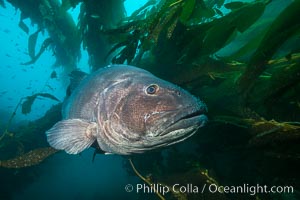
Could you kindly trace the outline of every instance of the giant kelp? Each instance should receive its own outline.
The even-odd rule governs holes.
[[[278,49],[287,39],[291,38],[294,34],[300,35],[300,24],[297,18],[299,17],[300,1],[296,0],[289,5],[274,21],[265,35],[260,44],[252,56],[244,73],[240,78],[240,87],[243,92],[248,92],[252,85],[249,83],[255,81],[260,74],[265,70],[267,66],[267,62],[271,59]]]
[[[102,30],[109,35],[109,37],[120,38],[121,42],[117,43],[111,51],[121,47],[124,48],[111,60],[116,63],[124,63],[125,60],[134,60],[134,63],[138,64],[144,53],[150,52],[154,59],[156,66],[152,65],[151,70],[161,74],[172,72],[177,73],[174,69],[181,64],[185,64],[192,63],[195,58],[208,56],[213,54],[231,41],[238,32],[242,33],[256,21],[260,17],[269,1],[260,1],[252,3],[245,3],[239,8],[222,17],[213,7],[201,0],[173,1],[169,0],[157,5],[156,11],[148,9],[143,12],[144,18],[138,15],[136,22],[130,18],[129,22],[125,22],[119,28],[111,30]],[[110,39],[113,41],[119,41],[116,39]],[[132,45],[139,43],[141,45]]]
[[[298,192],[299,189],[297,167],[300,163],[299,157],[300,153],[298,148],[300,127],[299,122],[300,117],[299,96],[300,87],[299,70],[299,47],[290,45],[283,50],[279,48],[287,41],[295,41],[299,36],[298,20],[299,1],[293,1],[282,10],[272,21],[260,19],[266,8],[277,3],[273,1],[233,2],[223,5],[232,10],[226,14],[221,13],[205,1],[182,1],[166,1],[154,10],[145,9],[144,18],[135,14],[136,21],[132,18],[116,29],[102,31],[110,36],[115,45],[110,53],[122,47],[115,55],[113,62],[121,63],[128,62],[139,64],[149,70],[188,89],[197,96],[202,97],[209,107],[210,125],[192,142],[199,145],[198,154],[193,155],[177,152],[168,156],[173,159],[167,165],[160,165],[159,170],[152,170],[152,175],[161,182],[167,178],[161,174],[168,174],[168,176],[193,169],[195,164],[208,168],[211,173],[224,184],[240,184],[244,182],[251,184],[292,184]],[[236,37],[251,29],[255,31],[255,27],[260,27],[259,34],[254,36],[238,51],[223,58],[218,55],[218,51],[234,41]],[[148,173],[153,168],[157,169],[156,165],[149,166],[139,165],[139,160],[144,163],[146,158],[136,158],[136,165]],[[206,12],[197,10],[206,8]],[[131,45],[140,42],[139,46]],[[258,195],[258,199],[266,195]],[[276,55],[279,50],[284,52]],[[270,170],[273,165],[277,167]],[[223,170],[220,166],[226,166]]]
[[[27,124],[25,124],[19,127],[9,127],[3,138],[0,138],[0,174],[2,182],[0,197],[2,199],[11,199],[14,192],[26,187],[30,183],[34,182],[38,177],[37,171],[39,164],[51,155],[57,151],[49,147],[46,140],[45,131],[49,129],[55,122],[61,119],[61,104],[58,105],[54,106],[41,118]]]
[[[62,9],[61,4],[56,0],[23,1],[15,0],[8,0],[15,8],[21,10],[21,16],[19,24],[20,28],[29,34],[29,27],[22,21],[28,18],[30,19],[32,23],[38,25],[38,31],[32,34],[29,38],[28,45],[28,49],[31,60],[22,64],[31,64],[35,62],[44,51],[50,45],[54,53],[57,60],[56,63],[58,65],[63,65],[68,71],[76,68],[76,64],[80,56],[80,37],[78,29],[77,30],[76,25],[70,15],[66,10]],[[40,31],[44,31],[46,30],[51,38],[46,39],[42,45],[41,49],[38,54],[35,55],[34,52],[36,41],[37,36]]]
[[[35,120],[37,121],[30,122],[26,125],[23,125],[19,127],[11,127],[11,122],[14,117],[17,111],[15,110],[5,127],[4,133],[1,133],[0,142],[0,160],[8,160],[21,155],[36,148],[42,148],[48,146],[44,132],[50,128],[57,121],[61,119],[61,104],[57,104],[59,105],[53,106],[42,118]],[[19,104],[16,109],[18,109],[22,102],[21,100]]]
[[[188,146],[175,146],[162,153],[156,152],[141,156],[133,156],[132,158],[138,170],[143,174],[147,174],[152,181],[170,185],[177,183],[192,183],[200,185],[211,182],[222,185],[239,185],[243,183],[269,185],[293,185],[295,193],[300,190],[299,175],[300,154],[298,145],[300,138],[300,101],[300,53],[297,45],[287,45],[284,50],[280,48],[288,42],[292,43],[299,40],[299,24],[298,20],[299,0],[290,2],[277,0],[271,1],[233,2],[224,4],[223,0],[216,1],[194,0],[180,0],[150,1],[118,25],[116,21],[112,24],[103,25],[104,18],[99,7],[91,8],[92,3],[88,1],[63,1],[61,6],[64,10],[82,3],[79,30],[84,46],[88,50],[92,66],[96,69],[96,65],[104,61],[97,58],[98,54],[114,63],[131,63],[147,69],[152,72],[185,88],[205,101],[208,106],[210,123],[191,139]],[[253,35],[237,51],[222,57],[218,52],[225,49],[248,30]],[[272,19],[264,20],[264,11],[279,2],[287,4],[282,12],[272,15]],[[241,195],[212,194],[206,193],[202,197],[209,199],[220,198],[226,199],[245,198]],[[184,196],[170,195],[170,199],[199,199],[199,195],[188,194]],[[255,199],[276,198],[285,198],[283,193],[276,196],[269,194],[256,194]],[[105,40],[106,53],[97,54],[101,49],[99,41]],[[33,149],[27,149],[3,159],[9,160]],[[25,133],[19,149],[25,148],[32,136],[25,140]],[[127,162],[123,165],[132,174],[131,165]],[[6,148],[16,140],[5,141]],[[45,130],[44,126],[35,124],[35,128]],[[224,13],[224,7],[230,10]]]
[[[160,4],[155,11],[144,8],[145,12],[139,11],[139,13],[143,13],[144,18],[136,14],[137,20],[131,17],[129,22],[125,22],[119,28],[110,30],[103,30],[111,39],[115,44],[108,54],[111,54],[119,48],[124,47],[112,58],[112,62],[123,63],[126,61],[130,63],[139,63],[140,59],[148,61],[151,59],[149,64],[141,62],[143,66],[173,81],[190,88],[196,88],[199,83],[211,86],[211,83],[221,88],[229,87],[235,97],[238,98],[243,97],[236,91],[241,91],[245,94],[247,90],[245,87],[249,87],[257,81],[258,92],[267,91],[267,93],[255,94],[253,98],[253,102],[261,99],[266,103],[270,99],[276,95],[280,95],[286,89],[298,85],[298,59],[295,55],[296,51],[292,49],[294,60],[287,60],[279,65],[275,65],[271,60],[273,55],[282,43],[298,34],[298,23],[296,15],[298,8],[299,1],[294,2],[285,8],[281,14],[280,13],[270,26],[265,26],[263,38],[257,40],[260,46],[252,46],[254,52],[248,63],[241,63],[237,66],[233,61],[219,57],[217,52],[232,41],[237,34],[241,34],[257,21],[271,1],[256,1],[248,3],[234,2],[223,5],[233,11],[221,17],[219,13],[215,11],[211,16],[203,14],[200,18],[198,9],[215,10],[203,1],[197,1],[193,0],[183,1],[174,1],[168,0]],[[263,75],[261,71],[256,78],[249,73],[256,73],[257,68],[252,66],[256,63],[268,65],[269,60],[271,66]],[[241,106],[248,103],[246,99],[241,99]],[[262,63],[261,56],[267,56]],[[175,77],[179,72],[182,76],[179,78]],[[242,81],[245,77],[252,80],[246,81]],[[263,51],[273,51],[267,55]],[[280,70],[287,71],[285,76]],[[115,43],[119,37],[120,43]],[[278,83],[279,79],[285,80]],[[244,56],[240,51],[240,57]],[[147,55],[143,57],[144,53],[148,53]],[[270,46],[270,43],[277,46]],[[238,60],[237,55],[234,58]],[[280,34],[276,34],[279,30]]]
[[[107,41],[106,36],[100,31],[103,29],[108,29],[112,28],[118,24],[121,19],[125,16],[125,10],[122,0],[102,1],[95,1],[89,0],[87,1],[82,1],[80,11],[78,27],[80,33],[83,46],[88,51],[89,55],[89,63],[93,70],[95,70],[108,63],[105,57],[111,46]]]
[[[27,114],[31,112],[31,109],[32,105],[34,102],[38,97],[42,97],[54,100],[59,102],[59,100],[54,96],[48,93],[38,93],[22,98],[21,98],[15,107],[9,119],[3,132],[0,137],[0,143],[1,145],[1,140],[7,136],[14,138],[14,134],[9,131],[9,130],[11,127],[12,122],[20,106],[21,106],[22,110],[22,114]]]
[[[28,167],[39,164],[41,162],[46,158],[57,152],[59,150],[56,150],[50,147],[44,147],[46,148],[41,148],[33,150],[21,156],[8,160],[0,160],[0,167],[11,168],[19,169],[20,168]]]

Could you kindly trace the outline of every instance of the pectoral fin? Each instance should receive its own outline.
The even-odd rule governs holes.
[[[89,122],[84,120],[78,119],[69,119],[60,121],[54,125],[51,129],[46,132],[48,142],[53,148],[63,150],[70,154],[77,154],[81,152],[85,149],[91,146],[96,139],[97,132],[98,130],[96,122]]]

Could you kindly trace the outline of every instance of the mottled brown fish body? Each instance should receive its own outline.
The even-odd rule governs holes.
[[[141,153],[153,149],[164,147],[184,140],[194,134],[198,128],[202,126],[206,123],[207,119],[205,115],[206,107],[201,101],[190,94],[186,91],[173,84],[158,78],[149,72],[142,69],[126,65],[112,65],[101,69],[86,77],[74,91],[65,103],[63,107],[63,120],[54,125],[51,129],[46,132],[48,141],[51,146],[57,149],[61,149],[71,154],[76,154],[91,146],[96,141],[103,152],[125,155],[136,153]]]

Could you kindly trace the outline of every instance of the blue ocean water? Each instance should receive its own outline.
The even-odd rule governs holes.
[[[111,156],[98,155],[92,163],[93,150],[87,150],[79,156],[71,156],[64,153],[55,155],[39,167],[36,172],[38,177],[33,183],[29,183],[26,187],[21,190],[16,187],[16,193],[12,195],[14,200],[35,199],[42,199],[46,200],[59,199],[69,200],[74,199],[96,199],[129,198],[130,194],[125,192],[124,187],[129,183],[135,184],[138,179],[135,177],[129,177],[123,167],[124,160],[119,156]],[[20,64],[30,60],[27,47],[28,43],[28,35],[18,27],[21,12],[13,7],[9,3],[5,3],[6,8],[0,7],[0,36],[1,40],[0,57],[1,62],[0,67],[0,78],[1,82],[0,87],[0,124],[3,125],[7,123],[19,102],[21,98],[40,92],[43,93],[50,93],[61,101],[65,100],[64,99],[68,83],[68,76],[64,71],[62,67],[53,67],[55,60],[53,53],[50,51],[45,51],[39,59],[34,64],[26,65]],[[49,108],[58,102],[47,99],[39,99],[35,101],[29,114],[25,115],[21,113],[21,108],[17,109],[16,115],[13,119],[11,127],[15,128],[20,125],[37,119],[43,116]],[[81,58],[78,65],[82,71],[89,72],[88,59],[87,52],[83,49],[81,53]],[[137,2],[129,0],[125,2],[127,14],[129,15],[140,6],[146,2],[144,1]],[[39,47],[48,36],[46,32],[42,34],[39,34],[36,46]],[[33,33],[37,30],[37,26],[32,26],[30,20],[23,20],[30,29],[29,34]],[[79,7],[74,8],[69,11],[72,15],[76,22],[79,11]],[[51,79],[50,76],[54,70],[57,74],[57,78]],[[1,178],[1,184],[5,184],[2,176]],[[16,176],[18,176],[18,170],[15,170]]]
[[[195,0],[169,0],[165,9],[170,12],[159,13],[161,18],[154,18],[157,26],[152,26],[151,35],[145,30],[138,30],[151,38],[140,36],[138,45],[143,44],[146,49],[151,47],[153,51],[144,53],[146,59],[141,65],[153,73],[157,73],[184,87],[200,99],[204,98],[208,106],[209,125],[185,142],[162,151],[142,155],[136,159],[137,169],[141,169],[143,175],[155,182],[173,184],[177,183],[184,184],[193,183],[200,187],[206,183],[236,185],[249,184],[255,185],[262,184],[282,186],[294,186],[296,195],[288,193],[249,195],[244,199],[296,199],[299,195],[299,150],[298,146],[299,134],[299,59],[299,23],[287,14],[283,16],[282,27],[293,28],[294,23],[297,30],[266,62],[270,61],[267,70],[258,77],[253,95],[260,94],[263,100],[249,95],[252,99],[242,99],[231,84],[236,83],[250,59],[252,54],[260,43],[256,39],[265,34],[276,19],[291,4],[300,0],[279,0],[265,1],[247,0],[241,1],[225,0],[204,1],[210,10],[200,10],[206,15],[214,14],[207,22],[213,19],[215,23],[208,23],[208,30],[200,26],[194,29],[194,21],[182,21],[188,24],[177,24],[178,17],[168,17],[172,11],[186,12],[179,17],[184,19],[188,15],[197,18],[195,13],[191,12],[185,8],[196,2],[203,2]],[[44,147],[48,145],[44,139],[36,139],[27,129],[32,129],[34,133],[45,136],[39,125],[28,123],[40,118],[58,102],[50,98],[37,97],[32,105],[31,112],[23,114],[19,103],[23,98],[38,93],[51,94],[61,102],[64,100],[69,82],[69,72],[63,66],[54,66],[56,51],[46,50],[34,64],[26,65],[21,64],[29,61],[28,37],[39,29],[28,18],[23,21],[29,28],[28,35],[18,26],[22,13],[6,1],[0,1],[5,3],[6,8],[0,7],[0,61],[0,142],[1,160],[15,158],[7,155],[23,155],[32,149],[31,145],[35,147]],[[134,173],[126,158],[116,155],[97,155],[92,162],[94,150],[90,148],[79,155],[70,155],[63,152],[56,153],[35,166],[17,169],[0,168],[0,200],[44,199],[48,200],[57,199],[70,200],[85,199],[89,200],[100,199],[159,199],[155,194],[126,192],[128,188],[135,187],[137,183],[143,183]],[[176,199],[239,199],[233,194],[217,194],[213,196],[210,192],[188,196],[184,194],[168,194]],[[88,73],[92,71],[88,51],[81,46],[81,57],[76,66],[81,70]],[[242,31],[228,29],[226,21],[218,20],[230,13],[239,13],[239,9],[243,10],[241,20],[236,20],[235,15],[231,18]],[[147,0],[124,0],[127,17],[147,2]],[[255,45],[251,45],[241,57],[236,56],[237,61],[228,59],[223,62],[220,58],[230,56],[248,44],[254,40]],[[47,30],[39,33],[36,45],[36,52],[48,36]],[[68,11],[77,24],[81,3]],[[29,135],[27,139],[13,132],[23,125]],[[232,3],[232,10],[216,4]],[[273,88],[275,92],[271,101],[266,98]],[[6,135],[2,138],[10,118],[12,120]],[[146,27],[150,29],[148,24],[139,24],[137,29]],[[254,21],[255,11],[262,12]],[[101,16],[91,14],[90,17],[96,20]],[[223,32],[225,28],[230,33],[228,38]],[[255,125],[266,125],[256,129]],[[281,43],[274,37],[274,43]],[[203,34],[203,29],[211,34]],[[205,49],[201,48],[201,38]],[[212,54],[207,57],[206,50]],[[274,32],[281,36],[283,32]],[[188,55],[191,62],[185,60]],[[252,10],[251,5],[259,10]],[[100,31],[103,26],[96,26]],[[262,46],[262,50],[270,48]],[[41,143],[33,144],[33,140]],[[110,37],[111,42],[116,38]],[[189,30],[193,37],[189,37]],[[121,43],[124,38],[120,36]],[[135,32],[131,30],[129,35]]]
[[[0,90],[0,105],[1,103],[0,113],[2,113],[0,123],[5,123],[5,121],[18,103],[20,99],[38,92],[49,92],[62,101],[63,101],[68,83],[68,79],[67,74],[63,74],[63,67],[56,68],[52,66],[55,62],[55,57],[51,51],[45,51],[39,59],[32,65],[21,65],[31,59],[28,54],[28,35],[18,26],[20,18],[21,12],[17,10],[10,4],[6,2],[6,8],[0,7],[0,22],[2,25],[0,28],[0,35],[2,47],[0,50],[0,55],[1,63],[0,68],[1,72],[0,77],[1,81]],[[32,111],[29,115],[23,116],[18,109],[15,121],[28,121],[37,119],[43,116],[50,107],[56,103],[56,102],[40,100],[33,105]],[[138,8],[145,4],[146,0],[136,2],[132,0],[127,0],[124,3],[128,17]],[[82,49],[81,56],[78,65],[82,71],[89,72],[87,51]],[[48,36],[47,32],[39,34],[36,46],[37,50]],[[74,9],[70,9],[69,12],[77,24],[80,7],[78,6]],[[36,25],[31,26],[31,20],[27,19],[23,21],[30,27],[29,31],[29,35],[35,32],[38,29]],[[51,79],[50,76],[54,69],[58,73],[58,79]],[[47,86],[48,84],[51,88]]]

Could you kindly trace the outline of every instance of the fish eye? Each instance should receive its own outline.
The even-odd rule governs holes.
[[[159,89],[158,85],[154,84],[152,84],[148,86],[145,91],[146,91],[146,94],[152,95],[156,93]]]

